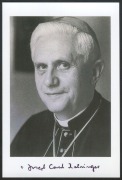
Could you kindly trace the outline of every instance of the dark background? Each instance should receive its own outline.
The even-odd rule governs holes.
[[[25,72],[32,72],[33,70],[33,65],[31,61],[30,62],[31,57],[30,50],[30,46],[29,42],[30,42],[31,35],[36,26],[40,23],[42,23],[51,19],[51,17],[14,17],[13,19],[14,29],[15,27],[14,35],[15,39],[14,46],[14,58],[15,60],[14,67],[16,71]]]

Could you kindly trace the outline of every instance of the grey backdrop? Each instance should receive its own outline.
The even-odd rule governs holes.
[[[27,68],[31,66],[27,61],[28,59],[31,63],[31,59],[29,55],[30,52],[29,47],[30,30],[31,30],[37,25],[39,21],[42,22],[46,19],[39,17],[35,18],[35,21],[31,16],[28,20],[27,17],[11,17],[10,22],[11,35],[10,42],[10,50],[11,54],[10,65],[11,63],[10,72],[10,135],[11,141],[12,141],[17,132],[26,120],[33,114],[43,110],[47,108],[45,106],[42,102],[37,93],[34,80],[34,74],[32,70],[32,68]],[[104,59],[105,67],[103,73],[97,85],[96,89],[108,100],[110,100],[110,90],[111,86],[110,79],[110,17],[79,17],[84,20],[93,28],[96,33],[98,40],[100,44],[102,55],[103,61]],[[26,36],[27,31],[29,35],[27,39],[26,38],[26,43],[24,41],[20,41]],[[17,68],[21,66],[22,62],[24,62],[24,68],[26,65],[27,69],[21,68]],[[19,36],[18,34],[17,27],[19,30]],[[23,46],[27,43],[27,46]],[[21,44],[18,47],[17,44]],[[21,64],[19,65],[17,67],[17,64]],[[31,21],[31,25],[30,27],[30,23]],[[24,48],[26,47],[27,49]],[[28,53],[28,57],[27,56]]]

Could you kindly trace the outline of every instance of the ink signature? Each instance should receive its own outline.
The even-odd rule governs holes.
[[[54,170],[57,169],[65,169],[63,168],[67,169],[65,168],[70,169],[91,169],[93,173],[94,171],[95,173],[96,169],[99,169],[100,167],[100,165],[96,165],[90,164],[92,165],[88,165],[82,164],[84,165],[77,164],[73,165],[75,164],[69,163],[64,165],[63,163],[59,165],[55,165],[51,163],[52,164],[44,164],[40,166],[35,166],[28,164],[27,170],[30,171],[37,170],[42,171],[46,169]],[[24,166],[21,166],[22,170],[23,168],[22,167]]]

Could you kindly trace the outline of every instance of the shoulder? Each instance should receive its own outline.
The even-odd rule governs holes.
[[[101,100],[100,111],[101,115],[105,116],[106,118],[110,119],[111,111],[111,103],[103,97],[100,95],[101,96]]]
[[[30,117],[25,123],[23,126],[24,127],[28,126],[31,127],[32,125],[33,129],[36,125],[38,127],[42,125],[49,125],[49,126],[53,123],[54,119],[53,117],[53,113],[47,110],[40,112],[35,114],[31,116]]]
[[[110,110],[111,102],[106,99],[101,95],[100,94],[102,101],[102,102],[104,106],[109,108]]]
[[[33,119],[44,118],[49,118],[53,116],[53,113],[48,110],[44,110],[44,111],[36,113],[36,114],[31,115],[29,119]]]
[[[96,96],[96,98],[97,100],[100,101],[100,111],[104,114],[104,113],[110,113],[110,110],[111,110],[111,103],[107,100],[99,92],[95,91],[95,96]],[[105,112],[103,113],[103,112]]]
[[[92,144],[93,149],[91,149],[92,155],[94,154],[96,156],[110,156],[111,152],[111,103],[108,101],[98,93],[98,97],[100,100],[100,104],[98,108],[98,110],[96,114],[90,124],[92,126],[89,126],[90,131],[88,132],[89,134],[89,139],[87,144]]]
[[[49,112],[51,111],[46,110],[46,111],[41,112],[33,115],[26,121],[17,134],[11,144],[11,156],[31,156],[36,155],[37,147],[41,144],[40,150],[42,146],[42,149],[45,145],[45,142],[48,142],[52,134],[54,123],[53,113]]]
[[[99,99],[99,103],[100,102],[98,107],[98,111],[95,116],[96,120],[95,122],[97,126],[101,129],[104,128],[104,130],[107,129],[107,133],[109,131],[111,122],[111,103],[107,100],[99,93],[97,91],[97,99]]]

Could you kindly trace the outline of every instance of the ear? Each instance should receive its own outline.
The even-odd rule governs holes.
[[[101,60],[97,60],[94,65],[93,67],[93,71],[92,82],[93,85],[96,85],[97,82],[100,77],[102,72],[104,68],[104,64],[102,60],[100,59]]]

